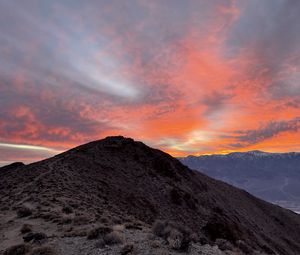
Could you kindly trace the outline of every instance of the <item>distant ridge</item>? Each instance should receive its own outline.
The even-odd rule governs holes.
[[[260,151],[250,151],[248,152],[236,152],[222,155],[189,156],[184,158],[180,158],[180,161],[192,169],[198,170],[212,177],[229,183],[237,187],[242,188],[261,198],[271,202],[296,211],[300,211],[300,152],[278,153],[272,153]]]

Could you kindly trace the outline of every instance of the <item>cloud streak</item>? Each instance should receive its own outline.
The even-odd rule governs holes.
[[[272,121],[270,122],[266,125],[258,129],[241,131],[235,131],[236,135],[232,137],[235,138],[238,143],[232,145],[232,146],[237,148],[241,147],[245,147],[250,145],[259,143],[264,141],[265,140],[273,138],[282,133],[286,132],[290,132],[295,133],[299,130],[300,126],[300,118],[297,118],[292,120],[286,121]]]

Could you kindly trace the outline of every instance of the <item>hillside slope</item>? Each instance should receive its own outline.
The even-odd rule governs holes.
[[[120,137],[108,137],[108,138],[83,145],[51,158],[25,166],[19,164],[14,168],[0,170],[0,199],[1,205],[0,234],[3,238],[2,250],[22,239],[22,236],[14,236],[14,229],[18,227],[23,216],[18,216],[20,209],[25,207],[30,209],[29,219],[32,224],[39,224],[39,230],[45,232],[49,236],[64,237],[66,216],[71,217],[74,225],[70,231],[78,230],[76,224],[84,215],[87,222],[80,222],[80,226],[108,221],[115,223],[123,223],[129,221],[140,221],[150,227],[156,219],[169,220],[189,228],[196,233],[199,241],[212,244],[218,239],[225,239],[235,246],[242,241],[252,250],[256,250],[271,254],[300,254],[300,218],[297,214],[273,205],[256,198],[246,192],[219,181],[213,179],[196,171],[191,170],[169,155],[128,138]],[[63,217],[58,212],[64,212]]]

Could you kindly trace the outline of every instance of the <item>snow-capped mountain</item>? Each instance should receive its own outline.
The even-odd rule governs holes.
[[[240,188],[242,188],[259,197],[274,203],[278,204],[296,211],[300,209],[300,153],[296,152],[284,153],[271,153],[260,151],[250,151],[248,152],[236,152],[224,155],[187,156],[189,157],[181,158],[180,159],[182,163],[193,169],[198,170],[214,178],[224,181]]]

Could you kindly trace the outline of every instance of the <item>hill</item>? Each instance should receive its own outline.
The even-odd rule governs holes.
[[[21,244],[25,255],[28,250],[33,255],[39,245],[47,245],[58,254],[131,254],[134,250],[139,254],[176,254],[179,250],[199,255],[201,249],[216,249],[215,253],[204,253],[202,254],[300,254],[300,215],[258,199],[246,192],[192,170],[180,163],[180,161],[159,150],[153,149],[140,142],[125,137],[107,137],[107,138],[80,146],[51,158],[28,165],[17,164],[8,168],[0,168],[0,200],[1,204],[0,235],[3,241],[0,245],[2,251],[9,255],[8,247]],[[108,247],[109,244],[125,242],[125,245]],[[150,236],[152,231],[157,237]]]

